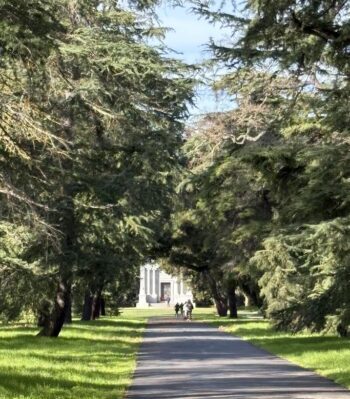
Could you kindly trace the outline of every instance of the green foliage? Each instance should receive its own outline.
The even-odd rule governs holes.
[[[225,64],[232,70],[239,70],[243,68],[260,69],[269,68],[271,72],[283,78],[291,77],[299,80],[299,87],[298,92],[317,93],[322,109],[315,110],[317,114],[322,117],[324,126],[328,126],[337,131],[348,131],[349,122],[347,110],[349,106],[349,89],[348,85],[349,67],[349,59],[348,46],[350,42],[350,34],[349,5],[347,1],[324,0],[320,1],[306,0],[275,1],[263,0],[226,3],[223,9],[215,9],[209,1],[194,0],[194,6],[196,11],[203,15],[211,21],[223,24],[233,32],[231,40],[224,43],[211,43],[211,47],[215,56],[216,60]]]
[[[260,172],[247,161],[250,152],[249,145],[240,146],[230,140],[230,129],[231,113],[220,115],[210,115],[199,122],[185,144],[184,149],[188,157],[188,170],[179,186],[182,200],[173,222],[173,241],[169,260],[171,264],[179,266],[191,271],[184,272],[192,279],[192,284],[204,292],[210,291],[216,302],[226,306],[229,291],[238,287],[254,302],[258,303],[258,288],[248,264],[250,258],[270,229],[271,212],[266,189]],[[243,131],[238,127],[237,132]]]
[[[0,226],[0,257],[1,261],[0,268],[0,319],[3,321],[9,321],[20,317],[23,312],[30,312],[37,308],[37,304],[41,302],[48,294],[52,288],[50,281],[52,277],[49,270],[46,270],[46,275],[42,275],[40,262],[37,260],[32,260],[28,252],[28,248],[32,245],[33,239],[33,235],[28,227],[23,225],[19,225],[15,227],[10,223],[3,222]]]
[[[202,207],[210,209],[208,220],[212,214],[221,221],[219,234],[229,257],[230,272],[238,267],[260,285],[266,314],[272,318],[276,327],[296,332],[306,328],[316,331],[331,329],[345,336],[349,326],[348,304],[349,278],[347,264],[347,223],[349,215],[348,179],[349,89],[349,3],[341,1],[264,1],[224,2],[217,10],[211,1],[192,1],[196,11],[213,22],[220,23],[233,31],[229,41],[210,44],[216,62],[226,67],[229,72],[214,85],[230,93],[236,100],[236,108],[217,117],[211,115],[200,127],[201,132],[190,145],[192,162],[202,174],[215,170],[220,172],[221,179],[208,179],[208,201]],[[238,223],[226,224],[225,218],[220,217],[220,211],[239,215]],[[221,172],[233,162],[241,179],[232,179],[236,170],[227,169],[227,175]],[[263,198],[263,218],[254,210],[259,202],[259,196]]]
[[[264,273],[260,281],[262,287],[262,294],[267,298],[267,315],[272,317],[275,321],[275,325],[280,329],[288,327],[291,331],[298,331],[306,327],[313,331],[328,329],[336,330],[337,326],[346,326],[350,324],[349,304],[350,300],[348,286],[349,277],[348,256],[348,219],[344,218],[321,223],[316,225],[308,225],[293,234],[286,234],[269,238],[264,244],[265,249],[256,253],[253,259]]]
[[[46,279],[49,285],[63,290],[61,303],[55,294],[46,297],[45,305],[58,314],[62,302],[68,303],[71,287],[77,285],[112,287],[131,279],[140,263],[152,252],[162,234],[160,226],[168,221],[174,193],[173,171],[178,167],[184,120],[187,115],[187,104],[191,101],[193,80],[189,77],[190,68],[177,61],[165,57],[160,46],[149,46],[149,38],[155,36],[153,7],[156,1],[133,2],[129,7],[125,2],[62,1],[57,2],[34,0],[30,2],[1,2],[3,53],[1,68],[3,72],[0,118],[0,187],[3,220],[15,230],[20,219],[30,230],[25,253],[15,254],[24,262],[28,259],[28,269]],[[29,284],[29,280],[23,280],[22,290]]]
[[[345,72],[347,67],[346,59],[347,55],[346,50],[349,40],[349,22],[348,18],[349,4],[343,1],[324,0],[320,1],[279,0],[272,2],[265,0],[250,0],[243,2],[233,2],[236,13],[217,11],[210,10],[210,1],[193,1],[197,6],[197,11],[205,15],[212,20],[218,20],[238,31],[234,48],[225,48],[215,47],[220,58],[235,61],[244,60],[249,63],[253,61],[271,59],[281,63],[283,67],[303,67],[312,69],[316,66],[325,68],[329,66],[336,67]]]

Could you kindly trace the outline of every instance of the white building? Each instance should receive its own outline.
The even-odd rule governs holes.
[[[193,296],[191,291],[182,278],[172,276],[160,269],[159,265],[155,263],[148,263],[140,267],[140,283],[139,300],[136,306],[141,308],[152,306],[152,304],[163,303],[169,302],[170,305],[187,301],[189,298],[193,303]]]

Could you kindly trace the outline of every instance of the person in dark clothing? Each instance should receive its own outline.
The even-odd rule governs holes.
[[[174,308],[175,310],[175,314],[176,318],[178,318],[180,309],[180,307],[179,303],[176,303]]]

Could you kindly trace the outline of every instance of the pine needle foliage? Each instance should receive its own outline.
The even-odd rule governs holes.
[[[203,150],[208,144],[203,145],[194,162],[207,172],[233,157],[240,170],[250,171],[251,180],[242,181],[246,198],[255,198],[261,188],[266,202],[266,219],[261,221],[253,213],[251,223],[242,217],[240,226],[235,228],[236,242],[230,249],[233,261],[243,250],[244,237],[249,237],[250,224],[257,224],[261,227],[250,235],[251,250],[245,255],[244,269],[259,284],[267,315],[272,318],[277,328],[299,331],[305,328],[315,331],[334,329],[344,337],[349,329],[348,302],[349,282],[347,252],[347,222],[349,215],[348,182],[349,118],[349,1],[263,1],[223,2],[217,9],[211,1],[193,1],[194,10],[213,23],[221,24],[231,31],[230,37],[224,41],[209,43],[215,62],[225,66],[227,73],[215,86],[234,95],[236,108],[202,126],[200,130],[214,132],[215,142],[210,134],[205,134],[214,150],[208,157]],[[222,180],[215,185],[218,193],[230,193],[238,201],[237,184],[227,190]],[[222,201],[234,214],[238,206],[226,199]],[[206,141],[199,137],[196,148]]]
[[[149,38],[156,35],[154,9],[155,1],[126,2],[61,0],[57,1],[0,2],[0,14],[4,15],[3,50],[5,55],[0,66],[4,72],[0,117],[1,142],[0,151],[3,219],[16,227],[20,218],[33,232],[26,254],[55,289],[48,294],[43,308],[35,310],[44,314],[43,335],[57,336],[71,301],[72,286],[83,281],[88,285],[114,285],[119,276],[133,275],[139,263],[146,259],[162,233],[159,226],[165,224],[169,216],[174,194],[173,172],[179,165],[179,149],[182,143],[183,123],[187,116],[187,105],[191,102],[193,81],[190,68],[164,55],[160,46],[151,46]],[[129,268],[130,273],[121,271]]]

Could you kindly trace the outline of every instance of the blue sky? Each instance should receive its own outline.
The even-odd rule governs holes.
[[[191,12],[189,7],[181,7],[174,8],[164,4],[158,8],[158,14],[162,25],[174,29],[168,33],[165,40],[166,45],[178,53],[171,56],[182,59],[189,63],[197,63],[210,58],[210,52],[208,51],[207,44],[210,38],[219,41],[226,38],[228,33],[219,26],[215,26]],[[208,88],[200,88],[197,92],[197,107],[190,110],[193,115],[203,114],[207,112],[220,111],[233,107],[230,103],[224,96],[217,96]]]

